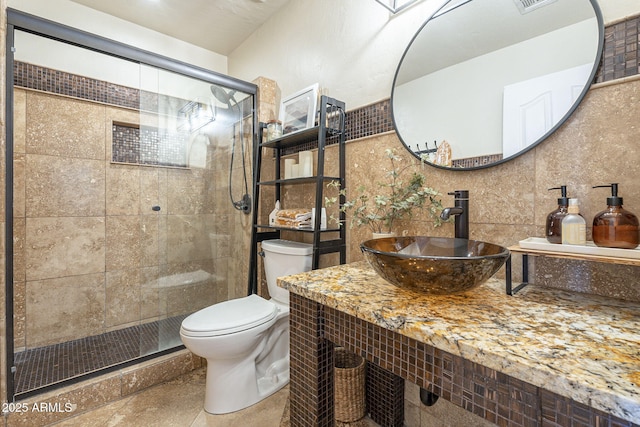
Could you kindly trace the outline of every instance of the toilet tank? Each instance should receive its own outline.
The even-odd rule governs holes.
[[[262,250],[264,253],[264,267],[270,297],[281,303],[289,305],[289,292],[286,290],[277,286],[276,279],[280,277],[310,271],[312,267],[312,256],[313,248],[311,244],[278,239],[266,240],[262,242]]]

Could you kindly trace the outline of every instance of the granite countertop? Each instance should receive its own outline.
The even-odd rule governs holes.
[[[514,296],[505,295],[505,281],[493,278],[478,288],[465,294],[445,296],[428,296],[394,286],[379,277],[365,261],[280,278],[277,283],[291,292],[503,373],[635,423],[640,422],[640,305],[636,303],[534,286],[528,286]]]

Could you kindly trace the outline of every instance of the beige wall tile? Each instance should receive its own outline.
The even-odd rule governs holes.
[[[168,262],[168,252],[169,252],[167,231],[168,215],[158,215],[158,232],[157,236],[158,240],[158,264],[162,266],[166,266]]]
[[[26,222],[25,218],[14,218],[13,229],[13,270],[14,282],[26,281],[26,260],[25,256]]]
[[[591,189],[592,185],[616,182],[620,184],[620,194],[625,199],[625,207],[640,216],[640,182],[637,178],[640,171],[640,147],[636,141],[640,140],[640,128],[635,126],[633,117],[640,117],[640,104],[634,101],[640,96],[640,79],[627,82],[593,88],[570,120],[548,139],[529,152],[504,164],[476,171],[450,171],[427,167],[424,171],[428,184],[441,192],[444,206],[452,206],[453,198],[445,193],[458,189],[470,189],[470,238],[491,241],[508,247],[529,236],[543,236],[547,214],[557,207],[558,192],[549,192],[548,188],[568,184],[570,196],[580,199],[581,211],[586,218],[590,236],[591,218],[606,206],[607,189]],[[577,282],[582,283],[582,290],[622,298],[637,298],[637,293],[623,289],[637,280],[637,273],[617,268],[613,276],[608,266],[597,264],[589,265],[595,271],[571,280],[572,271],[578,272],[575,265],[566,262],[560,267],[553,263],[537,263],[539,268],[531,269],[540,284],[552,286],[555,281],[566,282],[571,289],[578,290]],[[401,154],[404,148],[393,132],[347,143],[347,187],[373,183],[383,175],[379,168],[366,167],[371,164],[383,164],[384,148],[397,148]],[[437,230],[432,228],[418,215],[410,221],[402,221],[397,232],[449,236],[453,236],[453,224],[446,224]],[[367,230],[347,228],[348,261],[362,260],[358,243],[371,237]],[[520,280],[522,259],[516,255],[513,266],[514,280]],[[504,269],[497,275],[504,278]],[[614,276],[617,284],[609,283]]]
[[[228,233],[223,232],[219,233],[210,232],[209,235],[209,239],[211,246],[211,250],[213,259],[228,257],[232,246],[231,244],[232,236]]]
[[[170,312],[180,314],[218,300],[218,294],[230,294],[219,277],[228,277],[227,271],[217,273],[205,287],[192,287],[183,302],[172,301],[179,296],[166,288],[162,294],[149,283],[157,285],[161,267],[164,276],[203,269],[213,273],[213,250],[225,251],[227,258],[232,249],[218,242],[212,247],[209,230],[221,229],[228,233],[235,227],[219,223],[233,221],[226,213],[230,211],[226,181],[228,170],[224,165],[229,159],[229,144],[212,149],[212,160],[223,164],[213,170],[183,170],[111,164],[109,160],[112,137],[111,122],[137,123],[141,120],[138,112],[106,106],[106,114],[93,109],[94,118],[103,113],[103,138],[108,141],[106,161],[69,158],[77,154],[62,150],[56,142],[46,149],[31,143],[29,151],[48,155],[28,154],[28,159],[17,157],[17,188],[28,194],[26,203],[20,202],[19,191],[16,200],[17,212],[31,216],[97,216],[101,219],[77,218],[78,224],[72,224],[70,218],[29,219],[29,250],[25,257],[29,260],[30,280],[94,272],[107,270],[105,304],[106,330],[142,319],[158,319]],[[44,129],[45,124],[32,118],[35,113],[50,108],[57,108],[58,127],[52,129],[51,139],[63,139],[60,133],[66,127],[60,122],[78,119],[74,115],[87,106],[86,102],[35,93],[29,101],[42,103],[39,108],[29,112],[29,132]],[[26,260],[19,253],[27,238],[24,220],[16,229],[18,248],[16,263],[24,281]],[[100,221],[99,239],[100,253],[86,258],[87,242],[96,239],[95,230],[87,221]],[[68,250],[82,253],[69,266],[65,265]],[[166,221],[171,208],[176,212],[186,214]],[[216,189],[214,179],[218,173],[223,189]],[[29,174],[28,182],[22,185],[20,177]],[[82,229],[90,228],[90,236],[82,236]],[[99,158],[97,146],[90,158]],[[158,213],[150,208],[156,205],[162,207]],[[71,130],[70,137],[76,137],[79,133]],[[223,203],[216,202],[215,195],[220,196]],[[133,280],[136,275],[145,277],[137,281]],[[217,218],[212,215],[214,211],[220,213]],[[85,130],[97,133],[97,128]],[[138,270],[143,265],[151,268]]]
[[[153,320],[163,317],[166,312],[166,307],[160,306],[159,293],[159,279],[160,275],[159,271],[159,267],[145,267],[140,270],[140,281],[141,285],[140,296],[140,318],[143,322],[147,322]]]
[[[427,406],[421,403],[419,395],[420,391],[420,387],[405,381],[405,421],[404,425],[407,427],[428,427],[432,426],[453,427],[467,426],[482,427],[494,426],[494,424],[475,415],[462,408],[451,403],[443,398],[438,399],[432,406]]]
[[[14,341],[15,352],[25,348],[26,344],[26,283],[23,281],[18,282],[14,281],[13,294],[13,311],[14,309],[13,317],[14,321],[13,325]]]
[[[591,189],[595,185],[619,183],[619,196],[624,197],[624,207],[637,215],[640,215],[640,144],[640,128],[637,124],[640,113],[640,80],[599,87],[590,91],[581,105],[568,122],[536,149],[536,224],[543,227],[548,213],[557,208],[558,191],[548,192],[548,188],[567,184],[569,196],[578,198],[581,212],[585,218],[589,229],[592,225],[592,220],[595,215],[606,208],[606,199],[612,193],[606,189]]]
[[[420,408],[420,427],[428,427],[436,425],[440,427],[458,427],[463,426],[486,427],[493,427],[497,424],[486,420],[442,398],[440,398],[433,406],[429,407],[422,405]]]
[[[138,269],[126,270],[111,271],[106,273],[105,304],[105,328],[111,328],[121,325],[126,325],[140,320],[140,312],[141,290],[144,285],[141,283],[141,271]]]
[[[101,273],[105,271],[105,221],[103,217],[73,217],[67,218],[29,218],[26,223],[26,277],[28,281],[93,273]]]
[[[140,168],[135,166],[109,164],[106,168],[106,215],[139,215],[141,203],[140,201],[142,188],[141,186]]]
[[[25,153],[26,129],[26,90],[15,88],[13,93],[14,99],[13,107],[14,111],[13,125],[14,129],[13,134],[13,145],[14,153]]]
[[[33,154],[26,154],[26,215],[30,217],[75,216],[104,216],[105,210],[105,163],[101,161]]]
[[[171,286],[163,287],[159,287],[160,301],[165,303],[167,317],[189,314],[215,303],[215,291],[217,283],[211,275],[208,280],[200,281],[189,284],[179,284],[172,281]]]
[[[157,214],[155,215],[144,215],[140,217],[142,225],[141,226],[140,258],[141,262],[141,266],[156,266],[162,263],[160,257],[160,225],[161,218],[163,223],[167,222],[161,216]]]
[[[253,81],[258,87],[258,98],[259,120],[263,122],[267,122],[271,120],[278,119],[279,107],[281,94],[280,89],[275,81],[264,77],[259,77]]]
[[[13,208],[14,218],[24,218],[26,215],[26,186],[25,163],[25,155],[21,153],[14,154],[13,167],[14,168],[13,175]]]
[[[35,347],[53,343],[62,342],[82,337],[98,334],[103,331],[105,315],[105,275],[101,273],[26,282],[26,339],[28,347]]]
[[[26,153],[75,158],[105,160],[105,107],[100,104],[31,91],[27,93],[26,116]]]
[[[187,263],[195,260],[212,259],[210,234],[203,221],[204,216],[200,215],[167,215],[167,263],[173,264]]]
[[[245,292],[237,294],[228,284],[233,282],[228,278],[233,277],[237,274],[235,267],[234,266],[238,264],[237,261],[228,256],[226,257],[221,257],[214,259],[213,266],[213,274],[217,282],[214,292],[215,292],[215,297],[217,302],[246,295],[246,285],[245,288]]]
[[[167,169],[143,167],[139,168],[140,172],[140,213],[143,215],[166,215],[167,211]],[[160,206],[161,210],[156,212],[152,210],[152,206]]]
[[[170,169],[167,172],[168,178],[166,191],[167,201],[167,208],[166,213],[172,215],[198,214],[205,213],[206,198],[211,196],[207,191],[207,186],[205,185],[204,174],[201,169],[184,170]]]
[[[640,140],[640,127],[631,125],[633,118],[640,116],[640,106],[633,100],[640,96],[640,80],[592,89],[583,104],[569,121],[546,141],[531,151],[509,162],[491,168],[467,172],[450,171],[429,167],[423,170],[427,178],[427,184],[441,191],[444,206],[452,204],[454,199],[445,193],[457,189],[470,189],[471,238],[477,235],[491,237],[490,224],[516,227],[503,236],[503,244],[511,245],[523,238],[543,231],[547,213],[557,207],[557,193],[547,191],[548,187],[569,184],[571,195],[579,198],[585,217],[590,218],[605,207],[607,189],[595,190],[590,186],[602,183],[619,182],[621,190],[625,189],[625,207],[640,213],[640,185],[638,180],[640,149],[634,141]],[[363,183],[369,185],[380,178],[382,173],[379,168],[369,168],[369,164],[384,165],[384,148],[397,148],[402,155],[404,148],[394,133],[354,141],[347,143],[347,188]],[[442,228],[453,233],[451,224],[447,224]]]
[[[141,264],[141,216],[111,216],[106,218],[106,270],[109,271],[140,268]]]

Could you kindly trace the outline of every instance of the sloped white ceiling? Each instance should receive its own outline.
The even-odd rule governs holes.
[[[285,6],[289,0],[108,0],[71,0],[74,2],[156,31],[223,55],[227,56],[251,34],[275,13]]]

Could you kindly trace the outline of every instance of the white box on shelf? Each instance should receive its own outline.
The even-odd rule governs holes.
[[[320,229],[323,230],[327,228],[326,208],[322,208],[321,214],[321,218]],[[312,228],[315,228],[315,208],[312,208],[312,214],[311,218],[312,222]]]
[[[284,162],[285,167],[284,178],[287,179],[294,178],[293,173],[293,167],[296,163],[296,159],[285,159]]]
[[[313,152],[309,151],[300,151],[299,154],[299,177],[309,177],[313,176]]]

